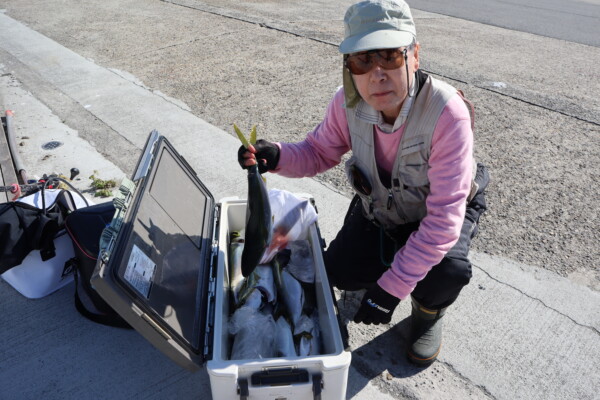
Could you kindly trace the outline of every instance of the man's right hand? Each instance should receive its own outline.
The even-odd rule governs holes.
[[[279,161],[280,153],[279,147],[275,144],[261,139],[257,140],[256,144],[252,145],[247,149],[243,146],[240,146],[238,153],[238,161],[243,170],[255,164],[258,164],[259,173],[264,173],[268,171],[273,170],[276,168]]]

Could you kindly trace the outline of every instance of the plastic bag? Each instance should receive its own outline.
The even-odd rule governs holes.
[[[268,263],[275,255],[280,250],[286,247],[288,243],[297,240],[306,239],[308,230],[311,224],[315,222],[318,217],[315,209],[310,202],[306,199],[301,198],[285,190],[271,189],[269,192],[269,200],[273,219],[271,241],[269,246],[263,255],[260,264]]]
[[[304,314],[302,315],[294,329],[294,337],[296,338],[298,347],[297,351],[299,356],[307,356],[320,354],[320,336],[317,310],[315,310],[310,317]]]
[[[319,320],[318,311],[315,309],[311,316],[313,323],[314,328],[313,330],[311,342],[311,349],[309,355],[314,355],[321,354],[321,330]]]
[[[295,327],[300,319],[305,301],[304,291],[298,280],[297,280],[284,268],[281,274],[282,282],[282,287],[280,293],[289,316],[292,323]]]
[[[307,356],[311,354],[313,334],[314,328],[313,320],[306,315],[302,315],[299,320],[294,329],[294,335],[297,339],[298,345],[297,351],[299,356]]]
[[[276,328],[276,324],[272,316],[245,306],[236,310],[229,322],[229,328],[230,334],[234,335],[232,350],[231,359],[236,360],[256,359],[273,357],[275,353],[274,348],[274,337],[273,333]]]
[[[283,317],[279,317],[276,323],[277,326],[275,336],[275,353],[276,357],[292,357],[297,356],[296,350],[294,345],[294,341],[291,328],[287,320]]]
[[[315,279],[315,270],[311,246],[308,240],[298,240],[290,243],[287,248],[291,250],[291,256],[287,268],[292,275],[301,282],[308,283],[314,283]]]

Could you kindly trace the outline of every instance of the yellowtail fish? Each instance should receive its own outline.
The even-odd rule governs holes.
[[[248,195],[246,213],[245,240],[242,256],[242,273],[244,277],[248,277],[260,262],[263,255],[269,246],[272,234],[271,230],[272,218],[271,210],[267,190],[265,184],[260,175],[257,164],[248,168]]]
[[[229,281],[235,304],[239,302],[238,296],[239,294],[240,288],[244,279],[242,275],[241,266],[241,262],[244,245],[244,239],[239,232],[236,231],[231,233],[229,255]]]
[[[242,257],[242,273],[244,277],[248,277],[260,262],[264,253],[271,241],[271,232],[272,216],[267,189],[265,183],[260,174],[258,169],[258,165],[255,164],[247,168],[248,176],[248,190],[246,214],[245,241]],[[252,128],[249,141],[248,141],[238,127],[234,123],[234,129],[238,137],[244,146],[248,148],[256,143],[256,125]]]
[[[299,281],[292,276],[285,267],[289,261],[289,250],[286,249],[276,255],[271,264],[273,269],[274,279],[278,295],[278,300],[282,303],[285,314],[293,326],[297,324],[302,314],[305,303],[305,296],[304,291]]]

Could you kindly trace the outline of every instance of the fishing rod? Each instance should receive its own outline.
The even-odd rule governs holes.
[[[11,193],[17,193],[18,191],[25,192],[26,192],[33,189],[40,189],[43,184],[44,186],[45,181],[42,181],[31,184],[14,184],[7,186],[0,186],[0,193],[10,192]]]
[[[76,190],[67,180],[55,175],[47,176],[45,173],[43,177],[36,182],[32,182],[25,184],[13,184],[6,186],[0,186],[0,193],[5,193],[7,192],[15,194],[13,201],[20,197],[22,193],[31,194],[43,189],[53,189],[57,187],[60,182],[67,184],[71,189]],[[79,170],[76,168],[72,168],[71,171],[70,181],[79,174]]]
[[[52,181],[56,180],[57,182],[56,187],[60,179],[60,178],[52,176],[45,179],[41,179],[36,182],[25,184],[13,184],[6,186],[0,186],[0,193],[10,193],[14,195],[11,201],[14,201],[21,197],[23,194],[28,195],[32,194],[41,190],[48,189],[54,189],[55,185]]]

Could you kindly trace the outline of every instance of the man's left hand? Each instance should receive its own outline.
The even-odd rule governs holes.
[[[378,285],[373,288],[368,290],[365,294],[362,300],[361,305],[354,317],[354,322],[357,323],[373,324],[377,325],[383,323],[389,323],[394,310],[401,300],[387,292]]]

